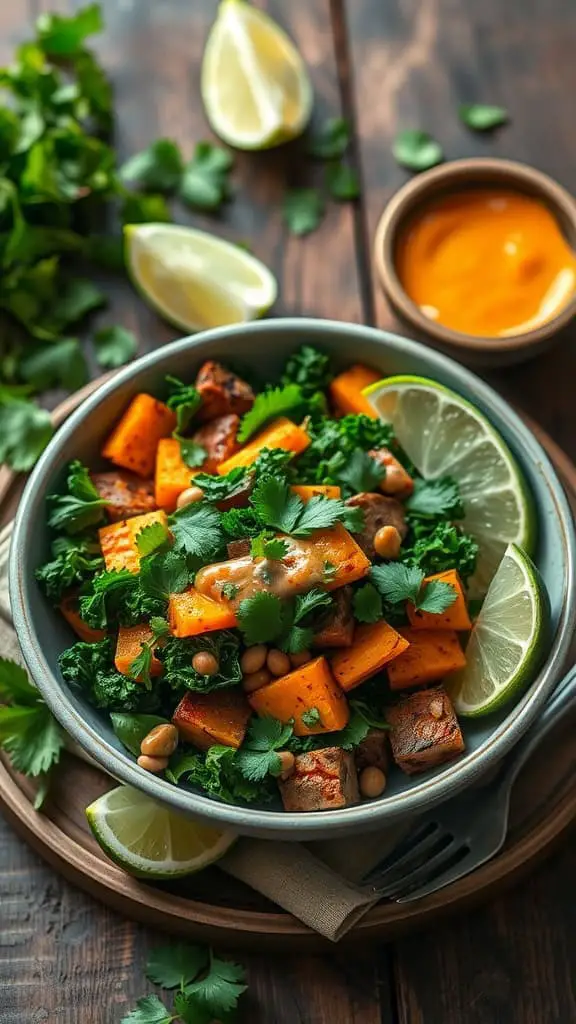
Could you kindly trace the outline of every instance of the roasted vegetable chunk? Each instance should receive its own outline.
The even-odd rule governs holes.
[[[349,707],[342,691],[333,678],[325,658],[319,657],[257,689],[249,698],[252,708],[261,716],[271,716],[285,723],[294,721],[294,735],[301,736],[342,730],[349,721]]]
[[[464,751],[465,745],[457,719],[449,697],[443,688],[438,687],[412,694],[386,710],[386,719],[390,726],[390,742],[393,759],[406,774],[413,774],[430,769],[452,759]]]
[[[236,617],[232,608],[226,603],[215,601],[199,592],[192,587],[181,593],[171,594],[169,601],[169,620],[172,633],[177,637],[183,637],[194,636],[221,629],[233,628],[236,624]]]
[[[291,812],[305,812],[327,810],[342,808],[358,802],[359,798],[357,775],[352,754],[337,747],[331,747],[308,752],[296,757],[294,772],[288,779],[279,781],[280,791],[285,810]]]
[[[193,436],[193,440],[205,450],[206,458],[202,464],[202,473],[215,474],[218,466],[232,456],[240,447],[236,439],[240,421],[239,417],[233,413],[215,418],[201,427]]]
[[[356,628],[352,645],[348,648],[335,653],[331,660],[331,668],[335,678],[341,687],[347,692],[375,674],[394,659],[401,658],[409,643],[391,626],[382,619],[374,623],[361,625]]]
[[[424,581],[424,587],[427,583],[435,581],[447,583],[453,587],[457,595],[455,601],[443,612],[438,614],[422,611],[409,604],[407,606],[407,614],[413,629],[469,631],[473,626],[469,614],[463,587],[459,574],[454,568],[428,577]]]
[[[178,729],[180,738],[206,751],[213,745],[223,745],[238,748],[243,741],[251,714],[251,710],[240,690],[225,689],[206,693],[187,692],[175,710],[172,720]]]
[[[168,436],[176,426],[176,415],[162,402],[145,393],[139,393],[132,401],[107,440],[101,454],[120,467],[133,471],[144,478],[150,478],[154,470],[157,444],[160,438]]]
[[[136,658],[140,655],[143,645],[148,643],[152,638],[152,629],[145,623],[130,627],[119,627],[115,655],[115,668],[123,675],[132,676],[131,667]],[[153,652],[150,665],[150,676],[159,676],[163,670],[163,665]],[[141,677],[137,677],[134,681],[141,682]]]
[[[361,532],[354,534],[354,538],[370,560],[374,560],[376,553],[374,542],[375,535],[382,528],[386,526],[394,526],[403,540],[408,532],[403,507],[396,499],[373,493],[364,492],[349,498],[346,503],[353,507],[358,507],[364,512],[364,526]]]
[[[318,630],[314,633],[313,647],[332,648],[348,647],[352,644],[354,633],[354,620],[352,612],[352,591],[350,587],[344,587],[334,592],[334,604],[321,619]]]
[[[194,475],[200,470],[189,467],[182,458],[180,440],[173,438],[165,438],[160,440],[157,447],[155,477],[155,498],[157,506],[169,512],[174,511],[179,495],[192,485]]]
[[[379,372],[360,364],[354,364],[335,378],[329,386],[330,398],[336,410],[340,415],[353,414],[362,414],[372,417],[376,417],[376,413],[366,397],[362,393],[363,389],[379,380],[381,376]]]
[[[450,673],[465,667],[466,659],[455,631],[445,630],[430,630],[407,628],[401,630],[402,636],[409,644],[408,648],[397,658],[387,666],[390,689],[396,690],[413,688],[441,680]]]
[[[164,511],[160,510],[117,522],[101,528],[98,532],[100,544],[107,571],[126,569],[132,572],[138,572],[140,563],[140,556],[137,543],[137,536],[146,526],[159,522],[167,528],[167,518]]]
[[[135,474],[125,471],[116,471],[90,474],[92,481],[101,498],[106,501],[105,511],[110,521],[115,522],[155,510],[157,506],[154,495],[154,483],[152,479],[144,480]]]
[[[219,363],[211,360],[204,363],[198,373],[195,384],[202,398],[202,405],[197,414],[198,421],[207,422],[221,416],[232,414],[242,415],[252,407],[254,400],[254,394],[251,387],[237,375],[226,369]]]
[[[356,768],[358,772],[362,771],[365,767],[376,767],[386,774],[388,769],[389,759],[388,732],[378,729],[370,729],[366,736],[356,748],[354,752]]]
[[[262,429],[257,435],[228,459],[219,465],[217,471],[221,475],[225,475],[235,468],[242,466],[250,466],[255,462],[264,449],[281,449],[292,452],[297,455],[309,446],[311,439],[308,433],[301,427],[284,417],[280,417]]]
[[[106,631],[92,628],[81,618],[78,608],[78,598],[76,594],[69,594],[60,603],[59,608],[62,614],[76,634],[81,640],[87,643],[94,643],[106,638]]]

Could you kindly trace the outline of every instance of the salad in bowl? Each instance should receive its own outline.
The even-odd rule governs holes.
[[[189,381],[168,374],[157,390],[140,390],[120,408],[94,462],[69,461],[63,486],[46,498],[52,551],[35,575],[47,599],[69,625],[69,643],[57,658],[63,681],[105,717],[140,771],[227,804],[297,813],[339,810],[383,796],[390,776],[417,776],[461,757],[467,748],[461,722],[494,714],[531,684],[542,656],[547,614],[545,590],[529,555],[535,540],[534,513],[523,475],[502,439],[473,404],[431,379],[414,376],[387,377],[366,362],[335,368],[326,352],[306,343],[291,351],[279,376],[259,388],[227,362],[208,357]]]

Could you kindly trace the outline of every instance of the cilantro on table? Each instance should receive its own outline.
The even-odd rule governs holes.
[[[413,521],[408,541],[402,546],[401,557],[405,564],[419,567],[427,576],[455,568],[464,583],[475,571],[479,547],[475,539],[460,528],[448,522],[421,519]]]
[[[360,195],[360,184],[357,172],[350,165],[340,161],[335,161],[327,166],[326,171],[326,183],[328,191],[331,197],[338,201],[348,201],[357,199]]]
[[[277,752],[284,749],[287,742],[292,737],[293,729],[292,724],[284,724],[273,717],[252,718],[246,738],[236,755],[236,762],[241,772],[249,781],[256,782],[262,781],[268,775],[279,776],[281,769],[281,760]]]
[[[284,197],[282,209],[283,220],[291,234],[302,236],[315,230],[323,219],[325,208],[324,201],[320,191],[315,188],[294,188],[287,191]]]
[[[410,602],[419,610],[435,614],[442,614],[457,598],[456,590],[451,584],[441,581],[432,581],[424,584],[424,573],[421,569],[398,562],[392,562],[371,567],[369,575],[371,582],[384,600],[386,606],[394,608]]]
[[[241,683],[242,675],[239,658],[239,638],[235,633],[225,630],[219,630],[212,633],[184,639],[168,637],[162,647],[156,652],[164,667],[164,678],[172,690],[181,693],[187,690],[205,693],[221,688],[230,687]],[[208,652],[216,658],[219,666],[218,671],[210,676],[202,675],[194,669],[192,662],[195,655],[200,652]]]
[[[132,360],[136,354],[138,345],[136,335],[122,326],[117,325],[103,328],[95,333],[93,341],[98,363],[102,368],[111,369],[119,367]]]
[[[49,413],[26,399],[18,397],[6,389],[0,389],[0,461],[9,464],[15,471],[25,472],[31,469],[53,434],[53,425]]]
[[[176,189],[180,182],[183,169],[183,161],[179,146],[171,139],[158,139],[144,150],[135,154],[124,163],[119,171],[120,178],[125,182],[137,183],[141,188],[153,191],[164,192],[170,192]]]
[[[211,948],[185,944],[178,944],[170,947],[157,947],[149,956],[146,971],[147,978],[153,983],[168,991],[177,990],[170,1010],[156,995],[145,996],[138,1000],[135,1008],[122,1018],[121,1024],[213,1024],[217,1021],[230,1021],[240,997],[246,990],[244,970],[239,964],[218,958]]]
[[[104,561],[96,534],[73,537],[58,537],[52,542],[51,549],[52,559],[44,564],[35,571],[36,578],[41,584],[48,598],[57,603],[66,591],[92,577],[96,573],[104,569]]]
[[[207,141],[202,141],[196,145],[193,157],[183,170],[180,185],[180,197],[188,204],[200,210],[211,212],[218,210],[225,201],[231,198],[232,192],[229,177],[233,164],[233,157],[229,151]]]
[[[440,144],[430,135],[426,131],[409,129],[399,133],[394,140],[392,147],[393,155],[398,163],[409,170],[422,171],[432,167],[444,160],[444,155]]]
[[[343,117],[329,117],[320,126],[314,127],[307,143],[307,152],[309,156],[321,160],[330,160],[339,158],[343,156],[350,142],[350,130],[349,123]]]
[[[300,388],[297,384],[288,384],[279,387],[266,389],[256,396],[253,406],[242,418],[237,435],[238,443],[243,444],[266,425],[270,420],[286,416],[301,418],[303,411],[304,397]]]
[[[71,534],[75,534],[104,521],[105,500],[101,498],[91,478],[88,470],[80,461],[76,460],[69,464],[66,482],[66,490],[65,494],[50,495],[47,500],[49,510],[48,523],[51,528]]]
[[[63,338],[46,344],[41,342],[30,344],[20,364],[20,373],[24,381],[28,382],[35,388],[42,390],[51,387],[61,386],[69,390],[74,390],[83,386],[88,380],[87,363],[77,338]]]
[[[329,356],[310,345],[303,345],[288,358],[280,382],[285,386],[291,384],[298,385],[303,398],[308,399],[327,388],[334,376]]]
[[[77,642],[59,655],[60,670],[65,681],[81,689],[91,704],[98,708],[121,712],[155,712],[159,706],[159,698],[157,694],[146,690],[141,683],[137,683],[117,671],[114,665],[114,647],[109,637],[94,643]]]
[[[23,774],[38,778],[39,784],[34,804],[35,809],[39,809],[47,795],[49,770],[59,761],[60,754],[65,745],[65,734],[40,696],[38,691],[29,681],[26,671],[13,660],[0,658],[0,746],[9,754],[14,768]]]
[[[464,104],[459,107],[458,115],[461,121],[468,127],[476,131],[489,131],[504,124],[510,119],[507,110],[501,106],[477,104]]]

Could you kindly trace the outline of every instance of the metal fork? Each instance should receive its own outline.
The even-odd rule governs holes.
[[[502,762],[496,776],[480,789],[469,791],[448,801],[428,816],[421,818],[396,847],[363,878],[361,885],[376,896],[387,897],[399,903],[417,900],[436,891],[466,875],[493,857],[503,845],[507,834],[511,791],[519,771],[543,739],[576,704],[576,665],[558,686],[535,723]]]

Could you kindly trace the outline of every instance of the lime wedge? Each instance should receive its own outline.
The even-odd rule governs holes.
[[[220,831],[207,824],[188,818],[176,813],[130,786],[120,786],[106,793],[86,808],[86,815],[91,829],[100,846],[111,859],[130,874],[147,879],[170,879],[194,873],[217,861],[236,840],[235,833]]]
[[[539,661],[548,633],[549,616],[547,595],[537,569],[526,554],[517,545],[510,545],[505,554],[492,581],[478,617],[473,627],[466,650],[467,667],[447,678],[446,683],[458,715],[473,717],[490,713],[518,694],[531,682]]]
[[[238,246],[203,231],[166,223],[145,223],[125,226],[125,239],[128,270],[135,284],[154,308],[171,323],[187,332],[253,320],[263,315],[275,301],[277,293],[277,281],[263,264]]]
[[[477,540],[480,548],[477,569],[468,586],[470,597],[484,596],[508,545],[513,542],[531,552],[535,541],[535,516],[532,501],[516,461],[502,439],[483,415],[462,397],[432,380],[413,376],[397,376],[388,378],[369,386],[363,393],[383,420],[392,424],[399,442],[425,480],[448,475],[458,482],[465,509],[463,528]]]
[[[263,11],[240,0],[221,0],[217,16],[207,41],[202,65],[201,90],[207,118],[217,135],[232,146],[247,150],[265,149],[293,139],[303,132],[311,116],[313,100],[312,88],[304,62],[292,42],[281,28]]]

